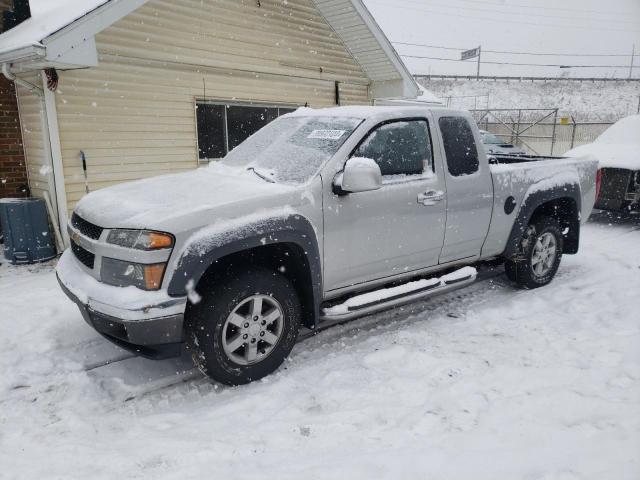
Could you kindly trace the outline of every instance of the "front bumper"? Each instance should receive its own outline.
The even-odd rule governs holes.
[[[62,256],[56,269],[58,282],[65,293],[78,306],[85,321],[99,333],[109,340],[127,350],[146,357],[155,359],[172,357],[180,354],[183,337],[184,313],[187,301],[186,297],[170,297],[163,292],[147,292],[131,287],[124,288],[111,286],[99,282],[80,267],[68,249]]]

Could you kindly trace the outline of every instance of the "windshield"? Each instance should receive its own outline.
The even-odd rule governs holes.
[[[482,138],[482,142],[485,144],[498,144],[505,143],[501,140],[496,136],[490,133],[486,132],[481,134]]]
[[[295,116],[278,118],[257,132],[231,151],[227,155],[220,163],[227,167],[251,171],[265,180],[270,182],[296,184],[304,183],[313,176],[324,162],[333,156],[349,136],[362,121],[361,119],[344,117]]]

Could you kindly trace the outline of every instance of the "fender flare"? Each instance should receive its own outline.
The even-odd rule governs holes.
[[[503,255],[506,258],[511,258],[517,253],[520,240],[531,220],[536,209],[545,203],[556,200],[569,199],[574,201],[576,205],[578,217],[576,219],[577,228],[571,229],[568,235],[573,242],[574,240],[576,247],[565,253],[577,253],[579,239],[580,215],[582,204],[581,190],[578,183],[568,183],[546,190],[528,191],[523,200],[517,217],[512,227]]]
[[[183,249],[168,287],[168,293],[172,296],[187,296],[187,284],[191,281],[197,284],[210,266],[226,256],[266,245],[293,244],[300,248],[304,254],[309,273],[309,284],[313,297],[313,312],[314,322],[317,322],[322,296],[322,275],[321,262],[316,233],[309,220],[302,216],[294,213],[286,217],[266,218],[214,234],[217,240],[207,239],[206,235],[200,235],[199,241],[188,243]]]

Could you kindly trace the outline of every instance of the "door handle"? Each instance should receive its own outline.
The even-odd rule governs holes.
[[[418,194],[417,199],[417,203],[427,206],[435,205],[436,204],[444,199],[444,191],[439,191],[431,190],[426,192]]]

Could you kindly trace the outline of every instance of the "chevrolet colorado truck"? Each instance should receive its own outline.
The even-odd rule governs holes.
[[[302,327],[313,329],[464,287],[476,279],[475,262],[486,259],[504,259],[507,276],[521,287],[534,288],[549,284],[558,269],[562,255],[578,252],[581,220],[588,219],[596,196],[596,161],[524,156],[486,156],[477,127],[469,113],[434,107],[338,107],[326,109],[301,109],[281,117],[264,127],[218,162],[190,172],[157,177],[106,188],[87,195],[78,203],[68,226],[72,246],[60,258],[56,271],[62,289],[79,306],[85,320],[103,336],[129,350],[154,358],[179,354],[183,343],[202,372],[217,381],[233,385],[254,381],[276,370],[291,351]]]

